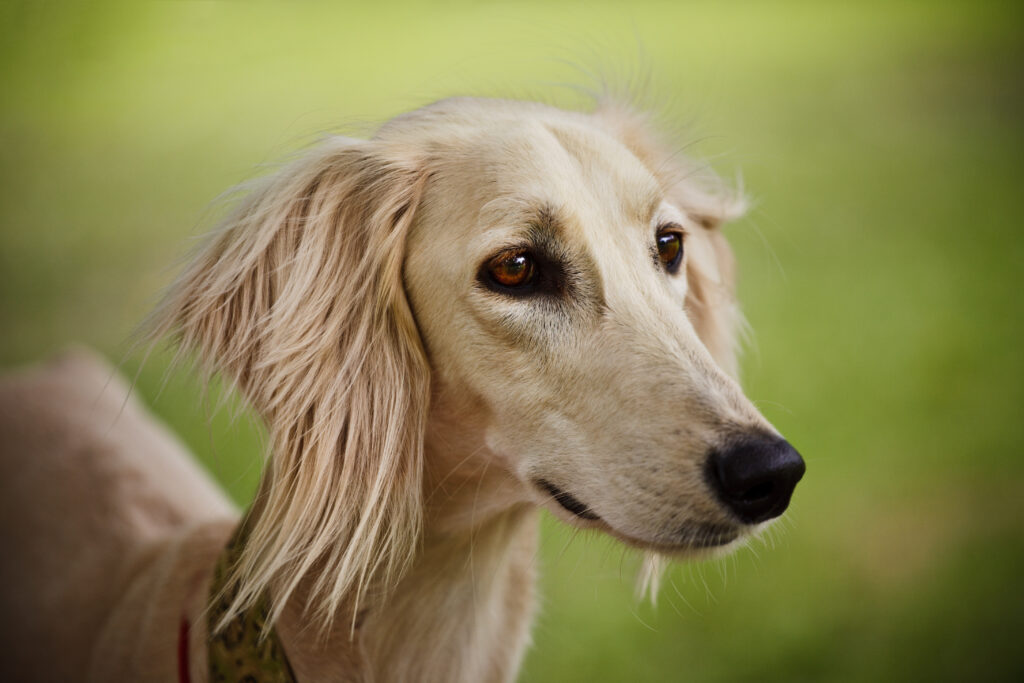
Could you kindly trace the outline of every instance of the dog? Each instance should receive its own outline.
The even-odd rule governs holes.
[[[316,681],[505,681],[514,679],[529,641],[540,508],[575,528],[604,532],[657,558],[700,557],[734,550],[784,511],[805,468],[802,458],[746,398],[736,382],[734,263],[719,226],[743,211],[739,199],[660,139],[645,116],[608,100],[583,113],[518,100],[447,99],[391,119],[366,141],[333,136],[254,185],[195,255],[148,323],[154,338],[172,338],[205,374],[226,377],[267,424],[269,454],[255,501],[243,519],[175,438],[151,418],[104,362],[82,350],[4,379],[0,392],[3,559],[0,563],[0,616],[7,653],[0,663],[3,680],[195,681],[244,679]]]

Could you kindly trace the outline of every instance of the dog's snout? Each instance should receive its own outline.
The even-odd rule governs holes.
[[[776,437],[748,438],[726,449],[713,451],[707,460],[707,475],[709,482],[725,505],[745,523],[758,523],[777,517],[786,509],[796,485],[805,472],[805,464],[801,456],[786,440]]]

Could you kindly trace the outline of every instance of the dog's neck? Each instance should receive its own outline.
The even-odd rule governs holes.
[[[452,412],[434,409],[425,445],[424,498],[424,529],[422,546],[412,567],[384,601],[365,600],[353,639],[351,619],[340,617],[326,639],[319,639],[309,625],[301,593],[290,602],[276,627],[299,680],[389,681],[396,680],[450,681],[507,681],[515,676],[527,644],[532,616],[538,529],[536,508],[526,500],[516,481],[489,456],[480,434],[463,416],[457,423],[444,417]]]

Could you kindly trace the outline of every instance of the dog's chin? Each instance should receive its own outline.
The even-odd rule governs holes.
[[[725,554],[742,545],[749,534],[751,527],[728,522],[716,522],[696,520],[689,520],[678,527],[674,532],[675,540],[665,540],[665,534],[660,534],[655,538],[645,538],[620,531],[597,514],[594,510],[563,490],[543,480],[538,480],[537,485],[548,496],[544,505],[560,519],[575,527],[602,531],[632,547],[682,559],[689,558],[715,556]]]
[[[627,545],[645,551],[652,551],[670,558],[681,559],[697,559],[722,556],[744,545],[747,535],[741,528],[715,524],[694,523],[694,529],[710,529],[687,535],[678,542],[670,543],[660,540],[650,540],[623,533],[605,523],[603,531]]]

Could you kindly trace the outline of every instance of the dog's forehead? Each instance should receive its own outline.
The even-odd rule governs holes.
[[[459,121],[455,127],[447,120],[425,135],[432,139],[432,182],[443,188],[447,197],[462,196],[465,209],[491,207],[502,200],[548,206],[586,221],[597,220],[617,224],[646,224],[662,199],[663,192],[653,173],[618,139],[593,123],[588,115],[547,109],[523,112],[490,112],[499,115]]]
[[[654,177],[641,161],[620,142],[597,127],[576,121],[534,119],[525,121],[504,131],[498,144],[490,147],[487,151],[495,185],[502,195],[528,194],[545,200],[550,204],[583,217],[598,211],[610,219],[615,215],[629,222],[646,222],[661,199],[661,191]]]

